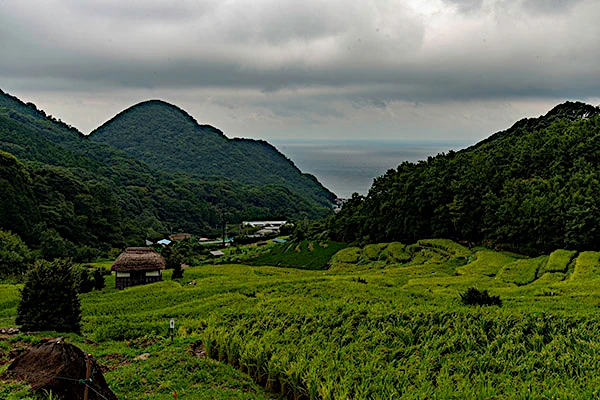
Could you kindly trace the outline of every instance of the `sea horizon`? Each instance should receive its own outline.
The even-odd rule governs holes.
[[[341,198],[350,198],[354,192],[363,195],[367,194],[375,177],[383,175],[388,169],[394,169],[404,161],[416,162],[438,154],[452,150],[457,151],[474,144],[465,140],[441,140],[437,141],[401,140],[358,140],[306,139],[272,139],[271,143],[297,166],[302,172],[314,175],[321,184]]]

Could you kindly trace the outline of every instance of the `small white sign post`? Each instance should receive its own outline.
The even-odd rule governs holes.
[[[174,318],[171,318],[170,321],[170,328],[169,328],[171,336],[171,340],[173,343],[174,335],[174,329],[175,325]]]

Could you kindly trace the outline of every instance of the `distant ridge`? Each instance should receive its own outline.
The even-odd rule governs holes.
[[[118,148],[158,169],[173,173],[180,172],[189,173],[199,177],[221,177],[236,180],[247,184],[270,185],[278,185],[300,195],[309,197],[323,206],[331,204],[335,196],[325,188],[312,176],[303,173],[286,157],[267,141],[247,139],[229,139],[220,130],[209,125],[201,125],[190,115],[176,106],[160,100],[150,100],[132,106],[105,123],[90,134],[91,140]]]
[[[472,146],[469,148],[474,148],[484,144],[503,139],[508,135],[513,135],[547,128],[551,124],[561,119],[571,121],[586,119],[600,115],[600,107],[580,102],[572,102],[568,101],[554,107],[544,115],[536,118],[524,118],[518,121],[507,130],[496,133]]]

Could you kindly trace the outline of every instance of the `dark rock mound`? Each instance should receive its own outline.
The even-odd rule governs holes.
[[[55,339],[37,345],[27,352],[17,357],[0,378],[25,380],[31,386],[34,391],[51,390],[53,394],[65,400],[76,400],[83,399],[84,393],[86,373],[86,362],[87,356],[85,352],[73,345],[66,343],[61,339]],[[94,358],[90,356],[91,368],[88,395],[89,400],[118,400],[108,386],[103,376],[99,365]]]

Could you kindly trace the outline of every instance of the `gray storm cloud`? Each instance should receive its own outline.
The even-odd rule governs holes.
[[[519,101],[530,99],[594,98],[600,91],[600,23],[600,3],[596,1],[486,0],[389,1],[385,0],[228,1],[96,0],[40,0],[32,4],[18,0],[0,1],[0,88],[30,93],[93,92],[100,93],[134,91],[176,94],[195,89],[210,94],[212,107],[223,107],[221,114],[231,113],[223,104],[235,104],[240,113],[272,108],[260,114],[285,119],[295,115],[314,121],[341,119],[359,108],[393,112],[394,104],[490,101]],[[250,98],[238,92],[247,90],[256,91]]]

